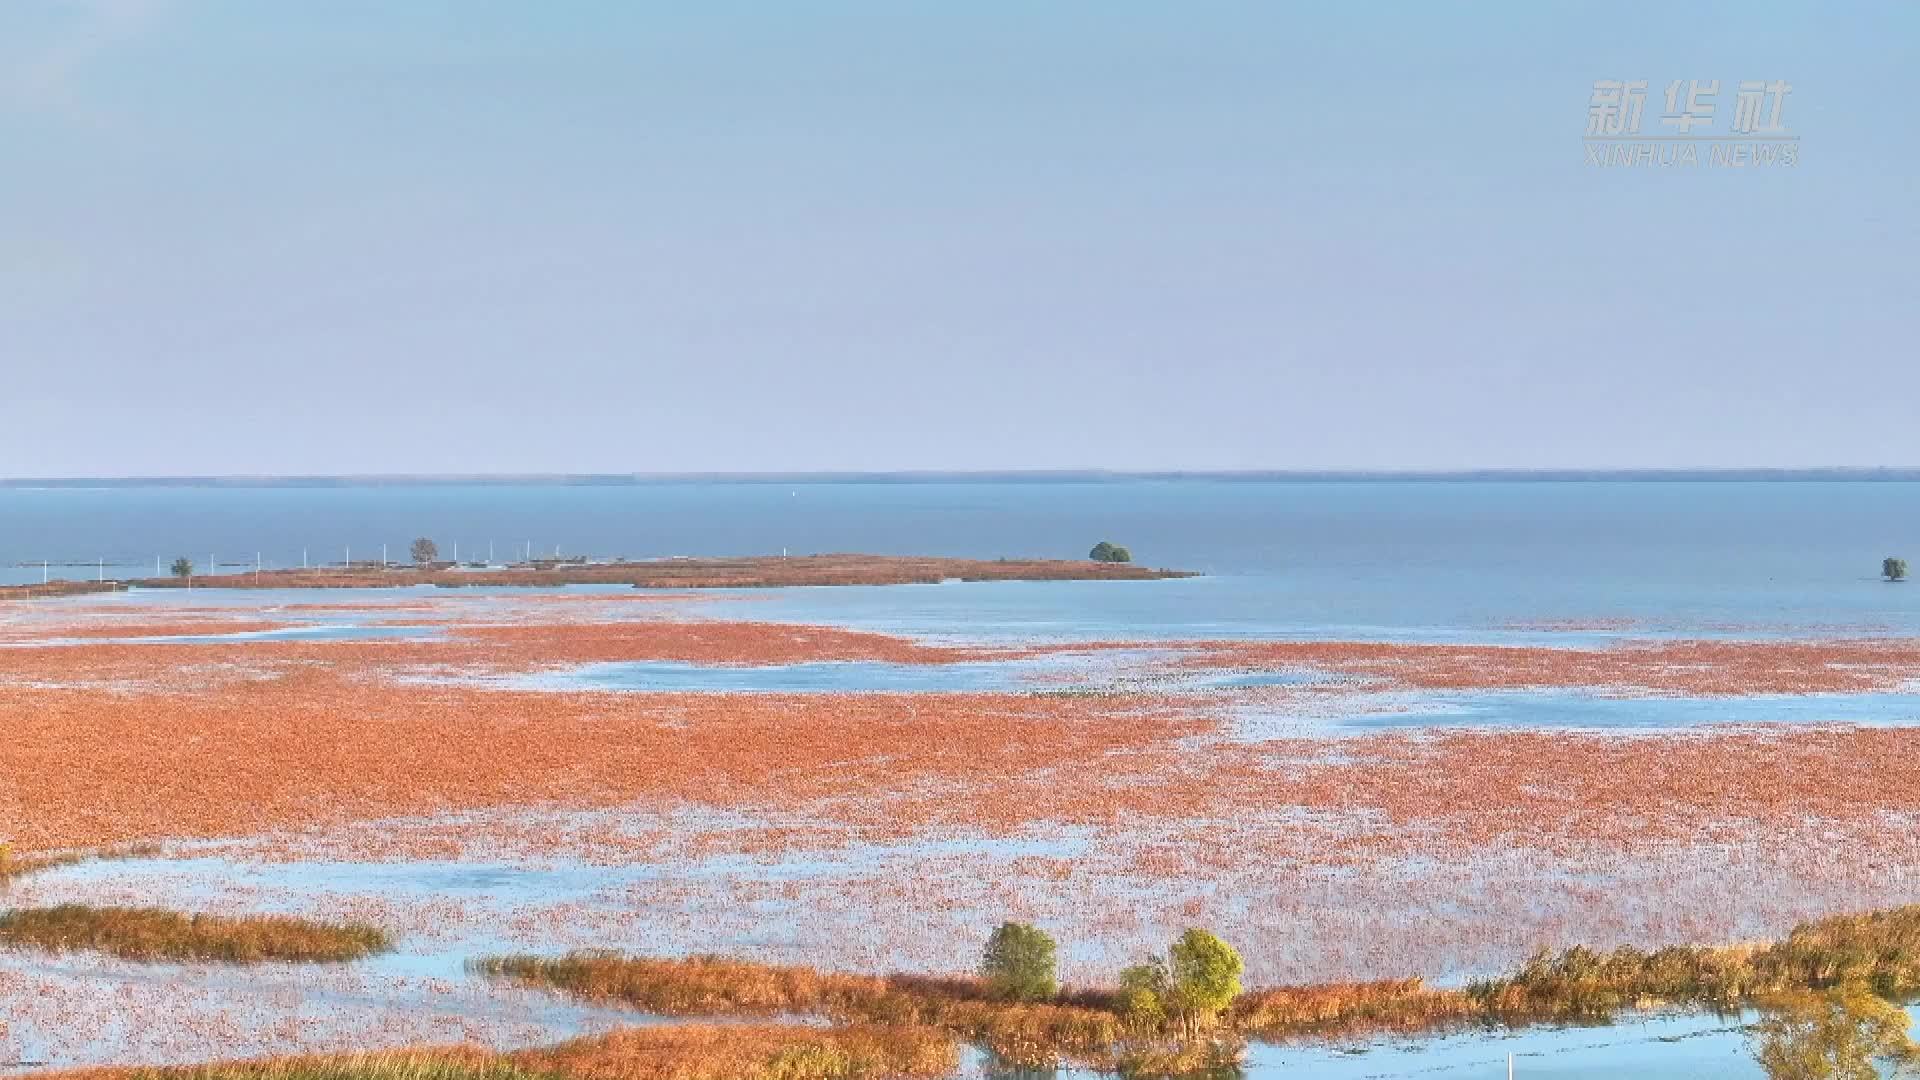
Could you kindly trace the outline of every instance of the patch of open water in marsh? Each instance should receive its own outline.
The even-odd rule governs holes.
[[[1765,694],[1722,697],[1614,696],[1585,692],[1520,689],[1477,691],[1364,691],[1286,698],[1276,703],[1241,703],[1228,706],[1233,736],[1244,739],[1445,728],[1619,732],[1660,731],[1717,725],[1762,725],[1766,724],[1912,726],[1920,723],[1920,692]]]

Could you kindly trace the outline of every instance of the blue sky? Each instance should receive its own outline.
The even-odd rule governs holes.
[[[995,468],[1380,468],[1920,464],[1915,407],[1920,169],[1920,6],[1731,4],[823,3],[809,5],[195,0],[11,0],[0,8],[0,475]],[[1601,169],[1584,162],[1581,142],[1593,81],[1648,79],[1645,130],[1657,130],[1668,80],[1719,79],[1722,126],[1740,79],[1787,80],[1786,126],[1801,139],[1795,168]]]

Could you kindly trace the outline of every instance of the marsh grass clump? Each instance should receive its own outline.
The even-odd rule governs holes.
[[[551,1048],[508,1055],[514,1066],[554,1076],[592,1078],[617,1077],[627,1080],[860,1080],[864,1078],[938,1077],[952,1074],[959,1066],[958,1045],[948,1033],[913,1025],[816,1028],[790,1024],[756,1025],[700,1025],[639,1027],[580,1039]]]
[[[1870,913],[1835,916],[1799,925],[1785,939],[1769,944],[1714,947],[1674,946],[1649,952],[1626,947],[1603,953],[1577,946],[1557,954],[1539,952],[1513,977],[1475,984],[1468,992],[1494,1016],[1597,1017],[1636,1005],[1665,1004],[1731,1007],[1779,995],[1857,985],[1886,998],[1906,998],[1920,991],[1920,904]]]
[[[141,858],[162,854],[162,847],[157,844],[131,844],[108,848],[25,855],[15,852],[11,844],[0,842],[0,888],[30,874],[102,859]]]
[[[604,952],[578,952],[558,957],[509,956],[480,959],[470,965],[475,971],[563,991],[588,1000],[616,1001],[651,1012],[673,1015],[752,1015],[813,1014],[856,1025],[893,1025],[931,1028],[981,1043],[1008,1062],[1024,1066],[1052,1065],[1064,1055],[1087,1060],[1107,1054],[1124,1033],[1116,1015],[1083,1005],[999,1000],[984,978],[879,977],[820,972],[811,968],[761,964],[713,956],[673,959],[634,957]]]
[[[1473,998],[1463,991],[1431,989],[1419,977],[1400,980],[1255,989],[1242,993],[1234,1002],[1227,1021],[1231,1028],[1252,1037],[1312,1034],[1342,1034],[1350,1032],[1419,1031],[1480,1019],[1481,1012]]]
[[[228,917],[182,913],[152,908],[94,907],[70,904],[51,907],[15,909],[0,915],[0,944],[60,951],[89,950],[140,961],[210,961],[238,964],[273,962],[345,962],[391,949],[390,935],[375,927],[357,923],[335,924],[281,916]]]

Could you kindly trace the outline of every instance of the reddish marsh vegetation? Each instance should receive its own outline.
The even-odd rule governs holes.
[[[1849,693],[1896,690],[1920,673],[1920,641],[1909,639],[1864,639],[1860,640],[1629,641],[1603,648],[1351,642],[1216,642],[1197,644],[1184,662],[1189,666],[1319,671],[1371,680],[1385,688],[1437,690],[1588,689],[1614,695],[1740,696],[1759,694]]]
[[[822,1029],[795,1025],[679,1025],[631,1028],[545,1048],[497,1054],[473,1049],[421,1049],[308,1058],[286,1058],[169,1068],[117,1068],[42,1074],[60,1080],[870,1080],[949,1076],[958,1066],[958,1048],[951,1037],[938,1031],[901,1026]]]

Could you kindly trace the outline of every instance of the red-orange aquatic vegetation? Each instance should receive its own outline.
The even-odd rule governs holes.
[[[1377,681],[1380,686],[1435,690],[1543,689],[1589,688],[1615,695],[1660,694],[1698,696],[1864,692],[1895,690],[1920,676],[1920,640],[1895,638],[1846,640],[1630,641],[1602,648],[1523,645],[1429,644],[1315,641],[1194,643],[1182,662],[1188,667],[1239,667],[1322,672]]]

